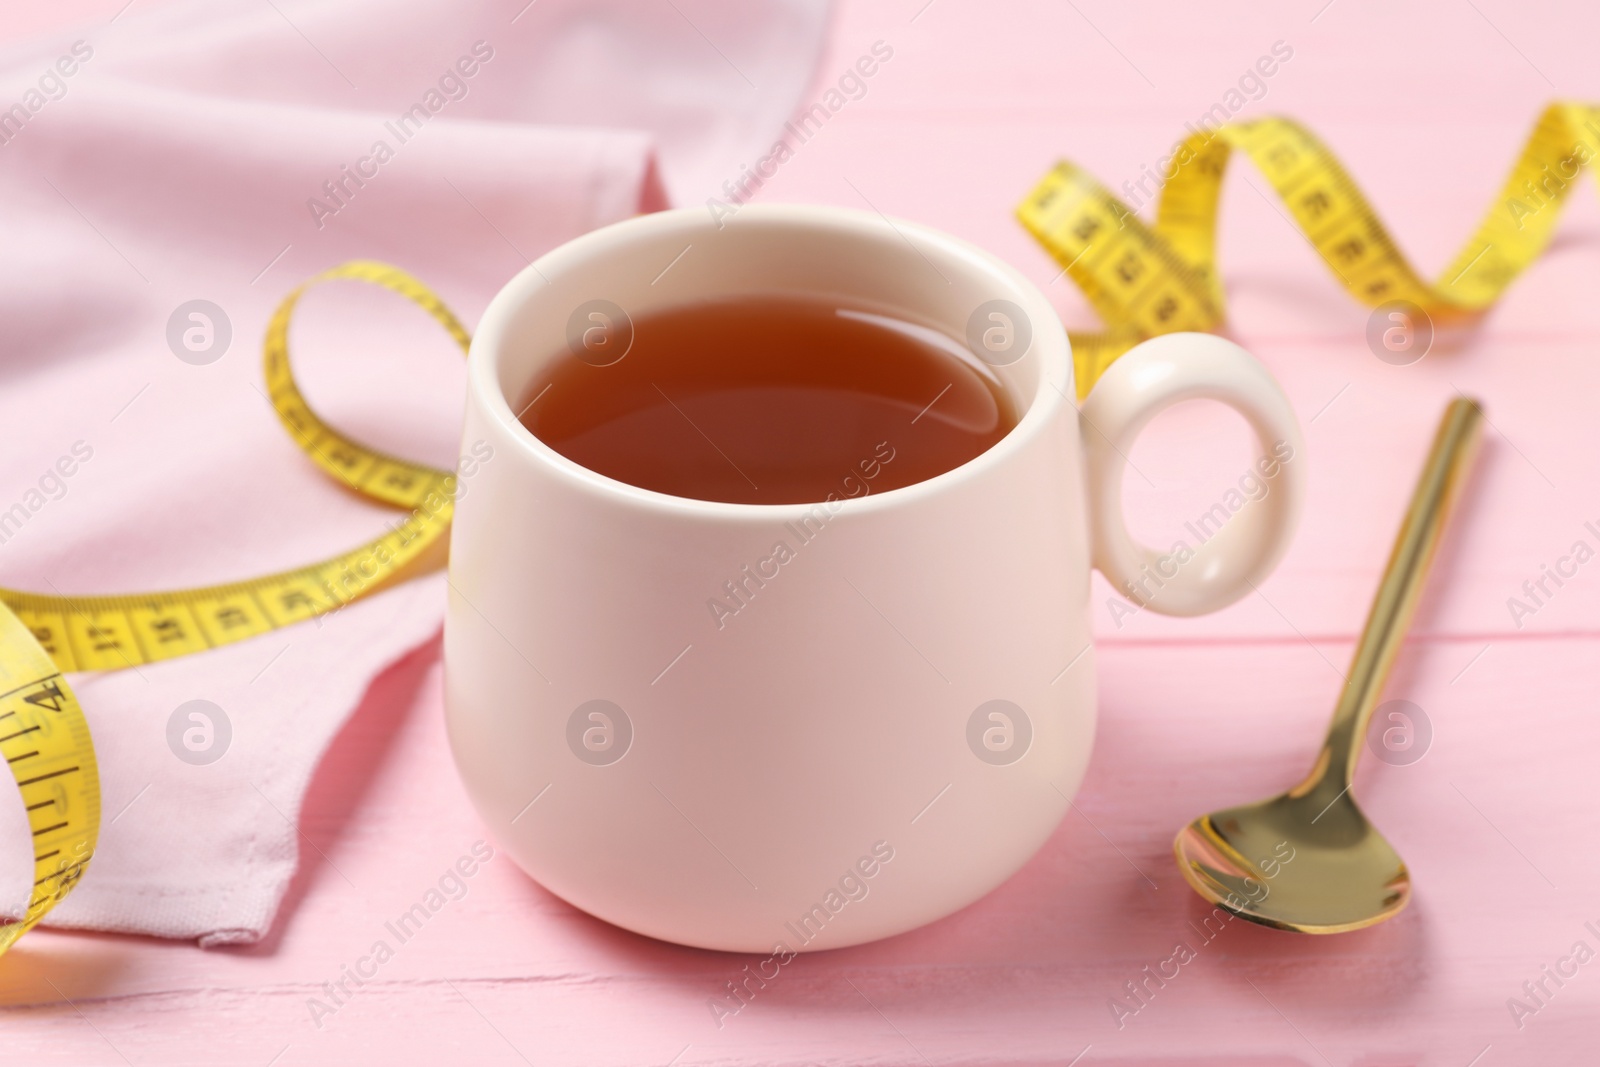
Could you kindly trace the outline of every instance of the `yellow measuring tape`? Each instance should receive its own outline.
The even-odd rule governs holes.
[[[1489,307],[1546,246],[1553,232],[1560,205],[1583,164],[1600,153],[1600,108],[1557,102],[1543,112],[1495,202],[1455,260],[1430,284],[1410,266],[1374,210],[1337,159],[1308,129],[1289,119],[1267,118],[1196,133],[1175,148],[1153,226],[1147,225],[1088,173],[1067,161],[1057,164],[1016,209],[1019,220],[1061,264],[1109,327],[1104,333],[1072,335],[1080,399],[1113,359],[1141,340],[1167,332],[1216,329],[1226,318],[1215,247],[1219,191],[1232,151],[1240,149],[1271,184],[1297,226],[1351,294],[1368,307],[1405,300],[1441,323],[1469,320]]]
[[[310,285],[341,278],[375,283],[411,299],[438,321],[465,351],[471,339],[463,326],[428,288],[405,272],[377,262],[355,261],[324,272],[289,293],[270,320],[265,337],[265,376],[272,404],[284,426],[315,463],[351,490],[410,513],[384,536],[323,562],[246,581],[197,589],[104,597],[43,596],[0,588],[0,746],[26,803],[34,848],[34,888],[23,917],[0,927],[0,953],[35,924],[80,881],[93,853],[100,825],[99,783],[93,743],[81,709],[62,672],[120,669],[214,648],[321,615],[438,561],[453,510],[455,474],[381,453],[334,430],[313,411],[292,379],[287,342],[289,323],[298,300]]]
[[[326,561],[242,582],[191,590],[106,597],[64,597],[0,590],[0,746],[25,800],[35,848],[35,886],[23,918],[0,927],[0,953],[35,924],[83,877],[97,841],[100,817],[98,776],[91,734],[62,672],[118,669],[213,648],[324,614],[438,562],[453,509],[455,475],[376,451],[328,426],[308,405],[292,378],[287,343],[289,321],[300,297],[310,285],[343,278],[375,283],[409,298],[439,322],[465,351],[470,336],[428,287],[395,267],[359,260],[321,273],[287,295],[269,322],[263,347],[270,399],[282,423],[314,463],[350,489],[410,514],[386,535]],[[1085,395],[1107,365],[1139,340],[1167,332],[1216,329],[1224,319],[1223,293],[1215,264],[1216,207],[1226,163],[1237,147],[1264,173],[1312,244],[1357,299],[1371,306],[1407,300],[1440,322],[1467,319],[1487,308],[1548,243],[1562,199],[1583,164],[1600,152],[1600,108],[1557,103],[1545,110],[1494,206],[1440,282],[1428,284],[1412,269],[1343,167],[1307,129],[1287,119],[1263,119],[1196,134],[1178,146],[1153,226],[1148,226],[1087,173],[1065,161],[1052,170],[1018,207],[1018,218],[1063,266],[1108,324],[1105,333],[1072,335],[1080,395]]]

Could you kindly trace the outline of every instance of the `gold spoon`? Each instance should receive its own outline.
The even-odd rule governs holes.
[[[1371,715],[1411,618],[1452,505],[1459,494],[1477,442],[1483,414],[1477,401],[1462,397],[1447,407],[1385,570],[1318,759],[1306,779],[1285,794],[1254,804],[1221,810],[1198,818],[1180,831],[1173,846],[1182,875],[1201,896],[1251,921],[1284,930],[1325,934],[1364,928],[1394,916],[1406,906],[1411,894],[1409,874],[1401,858],[1362,813],[1349,791]]]

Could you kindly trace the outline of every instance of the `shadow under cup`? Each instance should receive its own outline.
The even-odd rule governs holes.
[[[750,205],[720,226],[701,210],[662,212],[599,230],[550,253],[512,281],[488,308],[472,346],[464,450],[492,451],[459,502],[453,526],[445,652],[447,716],[453,752],[469,793],[498,843],[544,887],[603,920],[661,939],[709,948],[766,952],[838,947],[899,933],[953,912],[1000,884],[1048,839],[1082,778],[1093,734],[1094,677],[1087,606],[1089,555],[1070,356],[1064,332],[1042,293],[988,253],[923,227],[841,209]],[[962,465],[898,489],[788,504],[729,503],[656,493],[599,475],[544,444],[518,422],[515,408],[550,360],[616,356],[581,344],[590,309],[626,323],[686,302],[790,293],[911,322],[975,344],[1021,418],[997,443]]]

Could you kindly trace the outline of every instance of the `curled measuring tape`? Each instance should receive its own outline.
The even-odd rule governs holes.
[[[1153,227],[1146,224],[1083,169],[1064,161],[1047,174],[1016,209],[1018,218],[1063,267],[1107,324],[1103,333],[1071,335],[1080,399],[1114,358],[1145,338],[1178,330],[1214,330],[1225,320],[1223,293],[1216,265],[1215,238],[1220,187],[1232,151],[1241,150],[1272,185],[1294,221],[1350,294],[1369,307],[1404,300],[1441,323],[1469,320],[1493,304],[1517,275],[1537,258],[1552,236],[1561,204],[1583,165],[1600,153],[1600,107],[1556,102],[1544,111],[1516,161],[1494,205],[1438,282],[1428,283],[1410,266],[1374,210],[1337,159],[1308,129],[1289,119],[1267,118],[1199,132],[1175,146]]]
[[[439,322],[465,351],[471,338],[458,320],[426,286],[401,270],[376,262],[354,261],[319,274],[288,294],[270,320],[265,337],[265,376],[271,403],[288,432],[318,466],[352,490],[410,513],[383,536],[328,560],[246,581],[197,589],[103,597],[45,596],[0,588],[0,748],[24,798],[34,846],[34,887],[23,916],[0,927],[0,953],[41,920],[84,875],[93,853],[100,825],[99,781],[92,740],[80,706],[62,674],[69,671],[113,670],[206,650],[321,615],[439,562],[453,507],[456,475],[379,452],[338,432],[314,413],[293,381],[287,343],[288,325],[299,298],[310,285],[342,278],[378,284],[412,300]]]
[[[210,649],[324,614],[439,562],[453,509],[455,475],[370,449],[323,422],[300,394],[290,368],[286,335],[295,306],[307,287],[325,281],[350,278],[383,286],[421,305],[466,350],[468,332],[430,289],[403,271],[377,262],[355,261],[319,274],[291,292],[271,317],[264,340],[265,374],[272,406],[293,438],[321,469],[359,494],[410,512],[395,528],[367,544],[319,563],[242,582],[189,590],[104,597],[45,596],[0,588],[0,746],[24,799],[34,843],[34,887],[24,916],[0,927],[0,953],[33,926],[81,880],[92,857],[100,822],[98,775],[92,738],[63,672],[119,669]],[[1104,333],[1072,335],[1080,395],[1086,395],[1105,366],[1138,341],[1166,332],[1215,329],[1224,319],[1223,293],[1215,265],[1216,206],[1226,164],[1235,147],[1245,152],[1271,183],[1309,239],[1351,294],[1370,306],[1406,300],[1440,321],[1469,319],[1488,307],[1549,242],[1562,200],[1581,166],[1600,153],[1600,108],[1556,103],[1545,111],[1514,166],[1498,201],[1439,283],[1427,283],[1413,270],[1344,168],[1310,131],[1288,119],[1270,118],[1196,134],[1178,146],[1153,227],[1146,225],[1085,171],[1063,161],[1041,181],[1018,208],[1018,218],[1061,264],[1108,324]]]

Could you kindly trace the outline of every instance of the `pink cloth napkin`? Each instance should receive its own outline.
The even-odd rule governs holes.
[[[259,339],[278,298],[305,277],[349,258],[385,259],[422,276],[470,324],[499,286],[532,258],[587,230],[672,201],[701,202],[763,153],[809,84],[825,31],[826,0],[777,0],[759,5],[707,0],[416,0],[410,3],[212,0],[171,5],[0,50],[0,338],[6,449],[0,452],[0,516],[19,503],[26,517],[0,522],[0,585],[49,593],[119,593],[230,581],[321,559],[373,537],[397,514],[353,498],[316,471],[281,430],[262,393]],[[230,943],[256,940],[269,928],[297,862],[299,806],[318,758],[379,670],[436,634],[444,602],[437,574],[359,602],[334,615],[195,657],[74,680],[94,733],[102,773],[103,829],[91,871],[48,924]],[[329,420],[376,446],[444,467],[457,455],[463,369],[459,350],[426,316],[392,294],[339,282],[307,296],[290,340],[305,392]],[[27,835],[19,804],[0,804],[0,900],[25,900]],[[182,336],[199,322],[178,309],[199,299],[213,304],[211,332]]]

